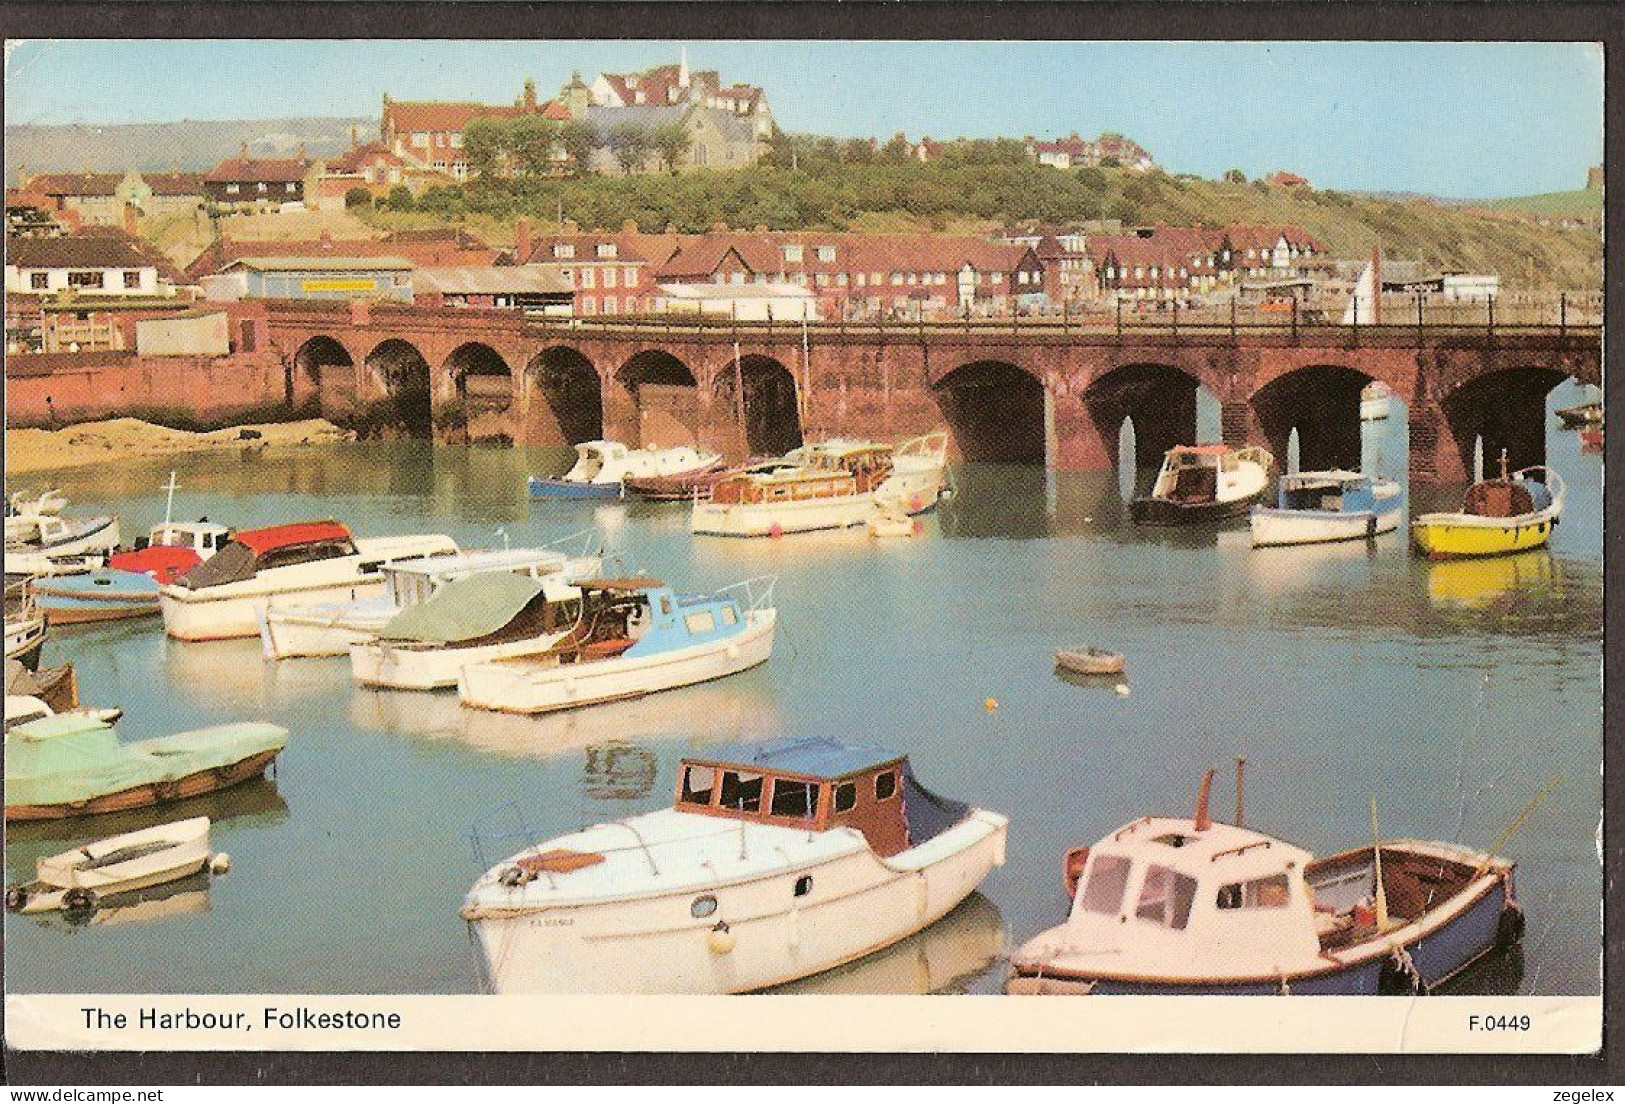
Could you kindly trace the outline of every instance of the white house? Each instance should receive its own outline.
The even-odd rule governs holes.
[[[160,279],[156,263],[121,238],[108,236],[69,236],[61,237],[21,237],[8,240],[6,262],[6,295],[48,295],[66,292],[107,297],[129,297],[174,296],[174,286]]]

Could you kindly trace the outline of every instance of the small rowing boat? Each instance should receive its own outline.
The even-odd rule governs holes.
[[[1091,647],[1090,648],[1057,650],[1054,655],[1056,668],[1082,675],[1113,675],[1122,673],[1125,668],[1125,660],[1122,654]]]
[[[196,817],[105,838],[37,861],[35,881],[10,887],[6,891],[7,910],[30,914],[58,910],[93,910],[110,897],[178,880],[207,869],[221,873],[230,865],[226,856],[212,852],[209,817]]]
[[[1416,546],[1431,559],[1504,555],[1545,546],[1559,521],[1564,505],[1565,484],[1552,468],[1537,464],[1508,475],[1506,451],[1501,455],[1501,478],[1480,481],[1468,489],[1461,512],[1424,514],[1412,521],[1411,534]]]

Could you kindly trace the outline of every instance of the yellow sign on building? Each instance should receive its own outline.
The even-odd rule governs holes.
[[[369,291],[378,289],[378,281],[372,278],[330,278],[326,279],[306,279],[301,281],[301,290],[307,292],[340,291]]]

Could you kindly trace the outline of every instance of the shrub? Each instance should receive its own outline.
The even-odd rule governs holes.
[[[358,186],[349,189],[345,194],[344,200],[346,209],[368,208],[373,204],[373,195],[367,188]]]

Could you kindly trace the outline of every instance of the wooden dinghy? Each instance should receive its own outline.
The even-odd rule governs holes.
[[[1122,673],[1125,668],[1125,660],[1122,654],[1091,647],[1079,649],[1062,649],[1055,652],[1055,664],[1058,669],[1081,675],[1113,675]]]
[[[230,864],[226,856],[211,851],[209,817],[197,817],[101,839],[37,861],[35,881],[6,889],[7,909],[27,914],[51,911],[93,909],[106,898],[182,879],[206,869],[223,874]]]

